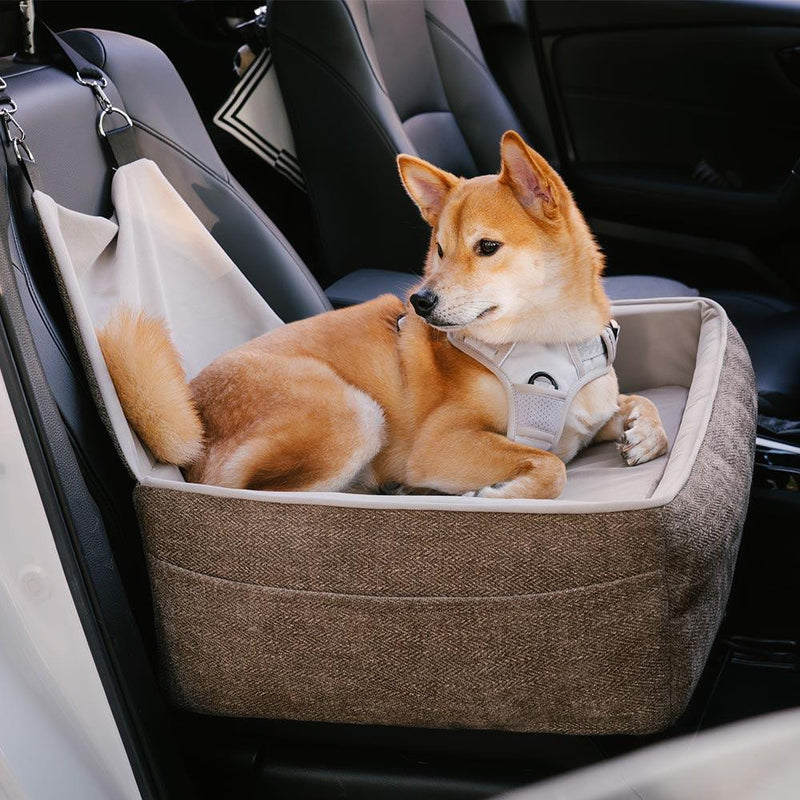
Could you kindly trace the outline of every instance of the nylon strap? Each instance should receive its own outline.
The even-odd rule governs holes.
[[[63,37],[56,33],[44,23],[36,19],[36,30],[41,40],[46,43],[46,50],[59,57],[54,61],[54,65],[63,69],[80,83],[90,88],[93,92],[101,108],[98,120],[98,134],[107,142],[116,166],[118,167],[141,158],[132,121],[121,105],[113,105],[104,91],[105,87],[114,85],[105,73],[98,67],[90,62],[68,43]],[[113,127],[106,123],[107,120],[124,123]],[[119,92],[114,88],[119,97]]]

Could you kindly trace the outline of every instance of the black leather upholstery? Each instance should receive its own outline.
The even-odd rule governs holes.
[[[532,5],[524,0],[470,0],[469,8],[487,63],[503,92],[518,115],[536,148],[555,168],[559,166],[558,150],[555,133],[550,123],[547,90],[539,75],[531,23]],[[551,113],[554,109],[554,100],[550,99]]]
[[[315,0],[301,3],[277,0],[272,5],[272,50],[295,141],[317,221],[322,255],[328,272],[339,277],[361,270],[397,271],[404,274],[396,279],[399,287],[407,283],[407,273],[420,270],[430,233],[399,182],[395,160],[398,152],[416,154],[459,176],[497,172],[499,165],[499,140],[507,129],[525,130],[487,67],[466,6],[462,0]],[[552,135],[527,139],[550,154],[554,149]],[[347,299],[337,284],[331,296],[338,304]],[[673,282],[669,289],[685,295],[689,290]],[[370,296],[376,296],[386,283],[379,280]],[[357,283],[367,288],[365,275]]]
[[[361,268],[395,269],[406,273],[421,267],[429,232],[399,182],[394,156],[401,152],[417,154],[454,173],[469,176],[498,170],[500,137],[505,130],[522,126],[487,69],[464,3],[445,0],[402,0],[388,3],[377,0],[317,0],[301,3],[279,0],[273,4],[272,46],[278,78],[285,98],[297,149],[318,221],[323,255],[332,274],[342,275]]]

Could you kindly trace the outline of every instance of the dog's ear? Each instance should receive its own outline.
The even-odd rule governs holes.
[[[397,159],[401,179],[407,192],[418,207],[423,217],[431,226],[435,226],[450,190],[456,185],[458,178],[450,173],[439,169],[424,160],[404,154],[400,154]]]
[[[560,205],[564,202],[567,191],[561,179],[544,158],[526,144],[519,134],[514,131],[507,131],[502,138],[500,147],[502,166],[499,180],[511,188],[521,205],[532,213],[541,214],[549,218],[556,216]]]

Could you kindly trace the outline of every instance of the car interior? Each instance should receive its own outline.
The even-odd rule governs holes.
[[[626,2],[609,0],[273,0],[261,8],[236,0],[95,3],[39,0],[34,4],[1,3],[0,117],[4,126],[3,252],[0,258],[0,371],[10,391],[85,630],[143,797],[336,798],[484,798],[636,751],[654,744],[798,705],[800,698],[798,487],[800,461],[800,4],[729,0]],[[464,178],[498,171],[500,136],[515,129],[562,174],[607,258],[605,288],[612,301],[708,297],[721,306],[737,329],[752,362],[758,396],[757,439],[751,474],[749,441],[729,443],[748,467],[743,490],[747,511],[740,542],[733,512],[711,506],[682,523],[688,531],[730,516],[734,564],[719,567],[731,589],[685,709],[660,730],[580,733],[451,726],[354,722],[243,712],[211,713],[198,701],[178,702],[165,662],[160,587],[149,574],[147,525],[169,514],[133,492],[138,479],[110,429],[63,284],[41,231],[37,190],[82,216],[110,217],[112,177],[129,158],[97,130],[99,109],[128,117],[138,155],[153,161],[223,252],[282,321],[289,322],[393,293],[405,299],[421,272],[430,233],[397,178],[396,155],[410,152]],[[285,114],[301,179],[286,174],[215,121],[239,82],[247,81],[249,59],[272,68],[280,94],[270,113]],[[732,481],[723,463],[708,461],[710,485]],[[680,342],[680,315],[658,335]],[[277,515],[270,524],[288,526],[292,515]],[[178,521],[172,536],[191,535]]]

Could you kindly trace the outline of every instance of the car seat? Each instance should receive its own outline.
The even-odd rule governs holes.
[[[499,169],[499,142],[503,132],[511,128],[525,134],[525,128],[488,70],[464,0],[317,0],[301,3],[278,0],[271,6],[270,40],[278,77],[319,230],[322,256],[329,271],[339,277],[326,291],[336,306],[359,302],[389,290],[401,294],[416,280],[408,274],[421,270],[430,233],[398,180],[395,157],[399,152],[418,155],[459,176],[493,173]],[[667,278],[641,275],[606,278],[606,289],[612,299],[696,295],[697,291]],[[542,147],[538,137],[527,136],[530,145]]]

